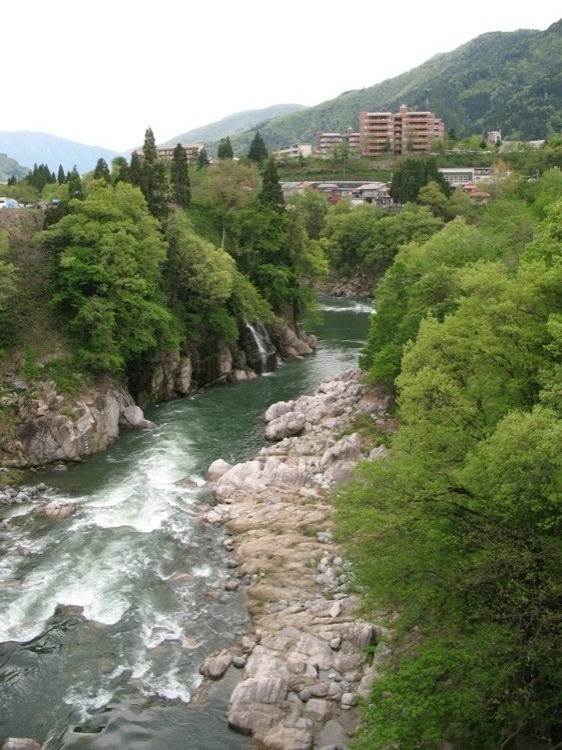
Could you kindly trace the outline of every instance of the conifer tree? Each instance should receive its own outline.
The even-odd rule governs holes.
[[[61,185],[65,184],[67,179],[64,170],[62,166],[62,164],[60,164],[58,169],[58,173],[57,180],[58,184]]]
[[[141,182],[140,187],[147,201],[150,213],[156,218],[165,219],[169,213],[170,193],[168,175],[166,165],[163,160],[158,157],[157,147],[152,129],[148,127],[145,133],[141,162]]]
[[[68,173],[67,178],[67,182],[69,189],[69,197],[72,198],[84,199],[84,192],[81,178],[76,165],[74,165],[73,169]]]
[[[116,184],[119,182],[127,182],[132,183],[130,167],[125,157],[119,156],[112,159],[111,178],[112,184]]]
[[[284,198],[277,171],[274,159],[270,158],[267,162],[264,170],[262,187],[259,195],[259,199],[261,203],[281,212],[285,210]]]
[[[227,135],[226,137],[221,139],[219,143],[217,153],[218,159],[233,159],[233,150],[230,139]]]
[[[97,162],[93,175],[94,179],[102,179],[106,181],[106,182],[110,182],[110,171],[106,161],[101,157]]]
[[[261,134],[257,131],[252,141],[247,155],[248,159],[258,164],[262,164],[269,156],[267,148]]]
[[[199,152],[197,160],[198,169],[202,169],[204,167],[209,166],[210,162],[206,149],[203,146]]]
[[[190,203],[190,184],[187,155],[184,147],[179,142],[174,149],[171,170],[171,179],[174,201],[182,208],[188,208]]]
[[[131,159],[129,167],[129,181],[134,185],[140,188],[144,195],[144,179],[142,161],[140,154],[135,150],[131,155]]]

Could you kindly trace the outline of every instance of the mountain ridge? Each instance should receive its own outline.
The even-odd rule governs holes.
[[[293,143],[314,142],[317,131],[358,131],[359,111],[397,111],[402,103],[415,110],[431,110],[444,121],[447,130],[454,129],[458,137],[501,129],[503,138],[511,140],[539,140],[562,131],[562,19],[542,31],[523,29],[512,32],[493,31],[482,34],[450,52],[437,53],[417,67],[368,87],[346,91],[334,98],[311,107],[295,104],[282,104],[234,113],[212,123],[182,133],[159,145],[172,146],[179,142],[203,142],[211,153],[221,138],[229,136],[236,155],[246,154],[257,129],[269,149]],[[97,159],[104,158],[108,163],[116,156],[130,154],[94,146],[88,146],[47,134],[30,131],[0,132],[0,152],[26,168],[45,162],[55,173],[60,163],[67,171],[75,165],[81,173],[94,169]],[[11,176],[0,161],[0,180]]]

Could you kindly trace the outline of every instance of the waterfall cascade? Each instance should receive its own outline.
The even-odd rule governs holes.
[[[266,327],[258,320],[253,324],[246,320],[246,326],[252,341],[251,351],[246,353],[250,364],[254,370],[260,374],[273,371],[277,364],[277,353]]]

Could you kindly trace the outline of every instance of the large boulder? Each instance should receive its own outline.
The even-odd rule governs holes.
[[[86,391],[75,401],[69,403],[66,399],[58,397],[54,392],[44,394],[43,399],[35,400],[36,408],[34,412],[31,401],[26,407],[25,419],[17,431],[18,444],[25,463],[29,465],[39,465],[61,461],[75,461],[106,449],[110,443],[118,437],[120,416],[126,408],[134,405],[131,395],[112,381],[104,380]]]

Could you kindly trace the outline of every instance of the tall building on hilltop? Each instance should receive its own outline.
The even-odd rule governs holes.
[[[361,155],[365,157],[373,157],[382,155],[386,153],[396,155],[409,154],[421,154],[430,152],[435,141],[444,139],[444,123],[433,112],[423,111],[410,111],[406,105],[402,105],[398,113],[382,112],[360,112],[359,116],[360,128],[359,132],[360,140]]]

